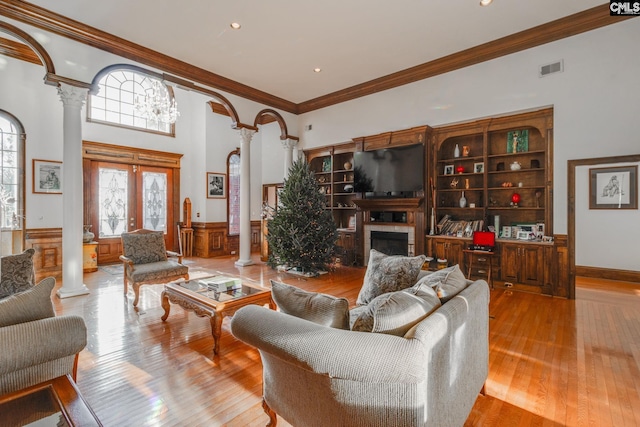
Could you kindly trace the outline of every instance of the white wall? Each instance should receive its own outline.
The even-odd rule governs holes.
[[[309,148],[341,142],[356,137],[425,124],[435,126],[548,106],[554,106],[554,233],[567,234],[567,161],[571,159],[634,154],[640,153],[640,143],[637,136],[637,118],[640,107],[640,56],[636,54],[640,31],[640,20],[634,19],[425,80],[302,115],[299,121],[299,132],[303,146]],[[613,243],[604,252],[601,245],[577,246],[577,256],[587,260],[599,259],[599,266],[616,268],[628,253],[637,251],[636,244],[632,244],[625,236],[609,233],[605,241]],[[538,66],[564,59],[564,72],[539,79],[537,72]],[[625,264],[627,269],[638,270],[637,263]],[[577,235],[589,235],[588,230],[577,229]],[[313,131],[305,132],[304,127],[313,124]],[[631,222],[621,229],[633,230]]]
[[[576,230],[575,242],[576,250],[576,266],[603,267],[625,270],[639,270],[638,251],[634,250],[640,240],[640,210],[619,209],[619,210],[589,209],[590,189],[590,169],[618,166],[640,165],[640,163],[620,163],[618,164],[599,164],[595,166],[577,166],[575,172],[576,186],[575,190]]]

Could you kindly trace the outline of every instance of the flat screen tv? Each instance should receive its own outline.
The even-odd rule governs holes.
[[[414,197],[414,193],[424,189],[424,146],[419,144],[409,146],[358,152],[354,152],[354,191],[366,193],[366,197]]]

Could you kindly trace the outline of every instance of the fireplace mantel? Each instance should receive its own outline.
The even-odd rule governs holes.
[[[355,199],[354,201],[357,206],[363,210],[382,209],[392,211],[401,211],[409,209],[412,210],[418,209],[422,204],[425,198],[381,198],[375,199]]]

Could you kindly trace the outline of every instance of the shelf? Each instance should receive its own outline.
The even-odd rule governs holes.
[[[518,187],[520,186],[504,187],[489,187],[488,190],[490,191],[511,190],[519,190],[536,189],[540,189],[544,190],[545,187],[542,185],[538,186],[526,186]],[[443,191],[445,190],[441,190],[439,191]]]
[[[533,169],[529,168],[529,169],[512,170],[496,171],[488,171],[489,174],[505,174],[518,173],[539,172],[543,172],[546,170],[543,168],[537,168]],[[444,175],[447,176],[452,176],[450,175]]]
[[[503,158],[520,156],[537,155],[541,154],[543,155],[547,153],[543,150],[536,150],[534,151],[527,151],[512,153],[488,154],[490,155],[486,156],[491,159],[494,158]]]
[[[536,210],[543,211],[546,209],[543,207],[527,207],[523,206],[515,207],[507,206],[505,207],[487,207],[487,210],[506,210],[510,211],[529,210]]]
[[[447,158],[438,160],[439,163],[453,163],[461,161],[479,161],[483,160],[483,156],[468,156],[464,157],[460,156],[462,157]]]
[[[449,188],[436,190],[439,192],[453,192],[472,191],[482,191],[485,189],[476,187],[474,188]],[[517,187],[511,187],[514,188],[519,188]]]
[[[438,175],[439,178],[443,178],[461,176],[482,176],[483,174],[484,173],[468,172],[462,172],[464,173],[446,174],[442,174]]]

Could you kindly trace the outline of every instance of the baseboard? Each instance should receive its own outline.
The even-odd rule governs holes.
[[[635,282],[640,283],[640,271],[623,270],[584,266],[576,266],[576,276],[579,276],[612,280]]]

